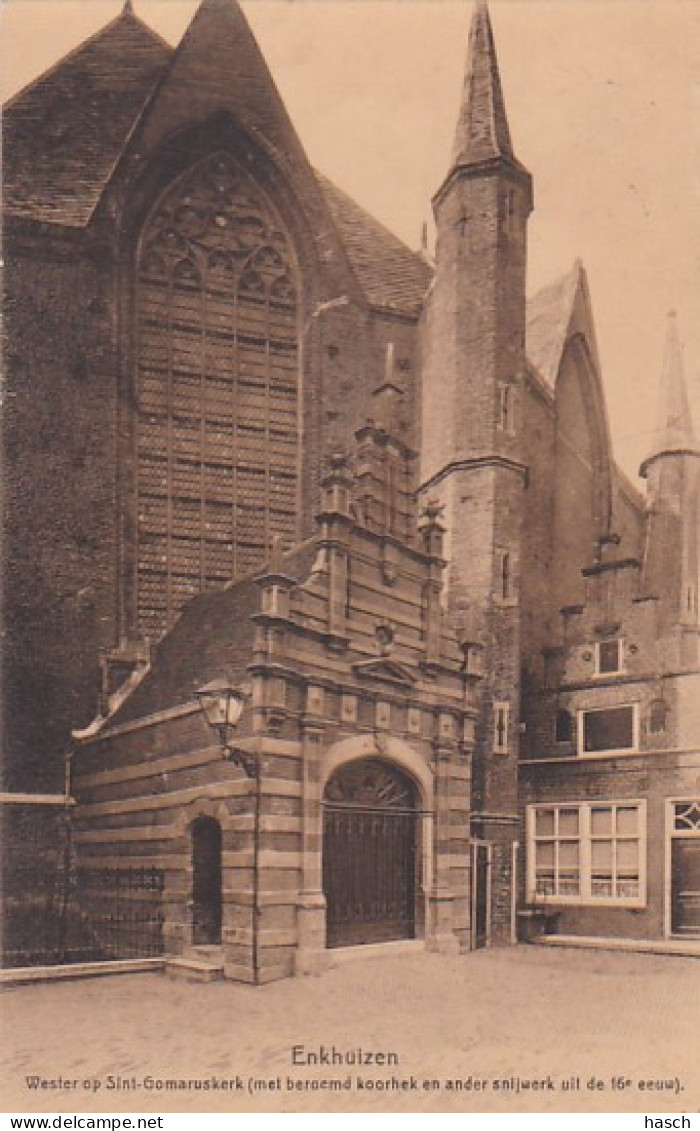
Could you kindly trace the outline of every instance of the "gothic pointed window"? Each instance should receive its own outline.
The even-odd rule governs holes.
[[[298,272],[290,238],[259,185],[226,154],[214,154],[187,171],[161,196],[144,228],[137,253],[136,318],[137,603],[140,634],[156,640],[170,627],[185,602],[198,592],[247,573],[261,565],[275,535],[291,541],[296,534],[299,434]]]

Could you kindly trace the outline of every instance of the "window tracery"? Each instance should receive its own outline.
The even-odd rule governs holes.
[[[297,272],[291,242],[259,186],[226,155],[219,152],[189,170],[164,195],[148,221],[141,239],[137,260],[136,451],[137,475],[137,565],[138,619],[141,635],[157,640],[173,622],[184,603],[196,593],[253,570],[263,562],[273,537],[294,538],[297,510],[299,415]]]

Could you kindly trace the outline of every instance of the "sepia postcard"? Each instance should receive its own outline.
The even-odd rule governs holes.
[[[2,1096],[11,1113],[138,1113],[153,1128],[169,1113],[638,1113],[662,1128],[664,1114],[700,1111],[700,318],[700,5],[680,0],[9,0],[2,9],[4,299],[3,490]]]

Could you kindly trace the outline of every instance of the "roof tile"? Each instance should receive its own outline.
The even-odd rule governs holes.
[[[5,108],[3,120],[4,175],[4,203],[7,213],[32,220],[78,227],[87,226],[139,113],[169,58],[169,46],[127,10],[15,97]]]

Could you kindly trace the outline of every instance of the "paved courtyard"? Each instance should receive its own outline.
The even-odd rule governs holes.
[[[257,989],[228,983],[189,984],[149,973],[11,988],[3,994],[4,1063],[1,1081],[4,1111],[125,1112],[202,1111],[350,1112],[381,1111],[429,1112],[554,1111],[698,1112],[700,1101],[700,961],[683,958],[523,947],[446,959],[418,952],[346,962],[320,976],[281,982]],[[29,1077],[40,1078],[59,1086],[28,1088]]]

